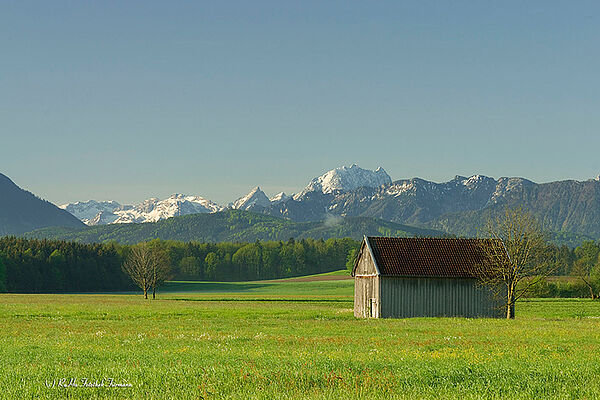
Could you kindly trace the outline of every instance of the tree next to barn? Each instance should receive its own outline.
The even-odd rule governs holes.
[[[502,317],[501,306],[490,289],[478,284],[478,268],[485,263],[486,253],[481,249],[492,244],[488,239],[365,237],[359,251],[352,273],[355,279],[354,313],[356,317],[369,318],[446,317]]]
[[[494,245],[482,247],[482,251],[486,254],[487,263],[479,270],[479,277],[482,285],[491,288],[502,301],[507,320],[515,317],[515,303],[526,294],[537,284],[553,272],[554,268],[549,266],[542,258],[546,248],[546,237],[537,220],[529,213],[521,208],[507,208],[502,214],[490,219],[486,222],[485,230]]]

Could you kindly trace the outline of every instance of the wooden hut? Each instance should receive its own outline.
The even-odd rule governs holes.
[[[352,273],[355,280],[354,313],[356,317],[369,318],[392,318],[453,316],[470,317],[503,317],[503,312],[500,301],[494,297],[491,290],[477,283],[477,270],[484,265],[485,253],[482,247],[492,242],[485,239],[421,238],[365,237],[360,248]]]

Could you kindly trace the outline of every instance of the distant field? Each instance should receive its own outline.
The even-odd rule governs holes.
[[[534,398],[600,398],[600,302],[571,299],[524,300],[517,305],[517,319],[513,321],[451,318],[388,320],[357,320],[352,315],[352,280],[299,282],[282,280],[278,282],[222,283],[174,282],[173,292],[159,294],[158,300],[144,300],[141,295],[0,295],[0,398],[92,398],[133,399],[234,398],[286,399],[489,398],[505,399]],[[62,378],[98,380],[113,378],[115,383],[132,384],[128,388],[45,387]]]
[[[327,298],[336,297],[351,300],[353,294],[354,280],[343,270],[328,273],[294,278],[248,282],[209,282],[187,281],[170,281],[160,291],[169,295],[173,293],[195,293],[200,296],[204,295],[213,298],[220,298],[233,294],[246,297],[275,298],[294,296],[306,296]]]

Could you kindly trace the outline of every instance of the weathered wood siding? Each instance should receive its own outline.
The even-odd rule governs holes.
[[[361,318],[379,318],[380,314],[380,293],[379,276],[373,276],[366,277],[362,276],[357,276],[355,279],[354,313],[355,316]]]
[[[354,303],[354,316],[361,318],[378,318],[380,314],[380,303],[379,278],[373,261],[367,248],[363,244],[355,271],[354,270],[355,280]]]
[[[359,252],[359,256],[354,274],[356,276],[361,276],[368,275],[368,276],[377,274],[377,270],[375,266],[374,262],[369,251],[367,246],[363,243]]]
[[[477,285],[475,280],[471,279],[382,277],[379,282],[381,298],[379,302],[380,306],[380,317],[389,318],[428,317],[501,317],[503,313],[499,301],[495,300],[490,290]]]

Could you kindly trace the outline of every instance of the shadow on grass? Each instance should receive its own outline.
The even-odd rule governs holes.
[[[206,292],[235,293],[246,292],[268,286],[268,284],[234,282],[195,282],[174,281],[168,282],[161,288],[162,293],[169,292],[192,292],[201,293]]]
[[[351,303],[354,301],[351,299],[312,299],[290,298],[289,299],[283,298],[205,298],[207,299],[199,298],[170,298],[166,300],[181,301],[204,302],[279,302],[302,303]]]

